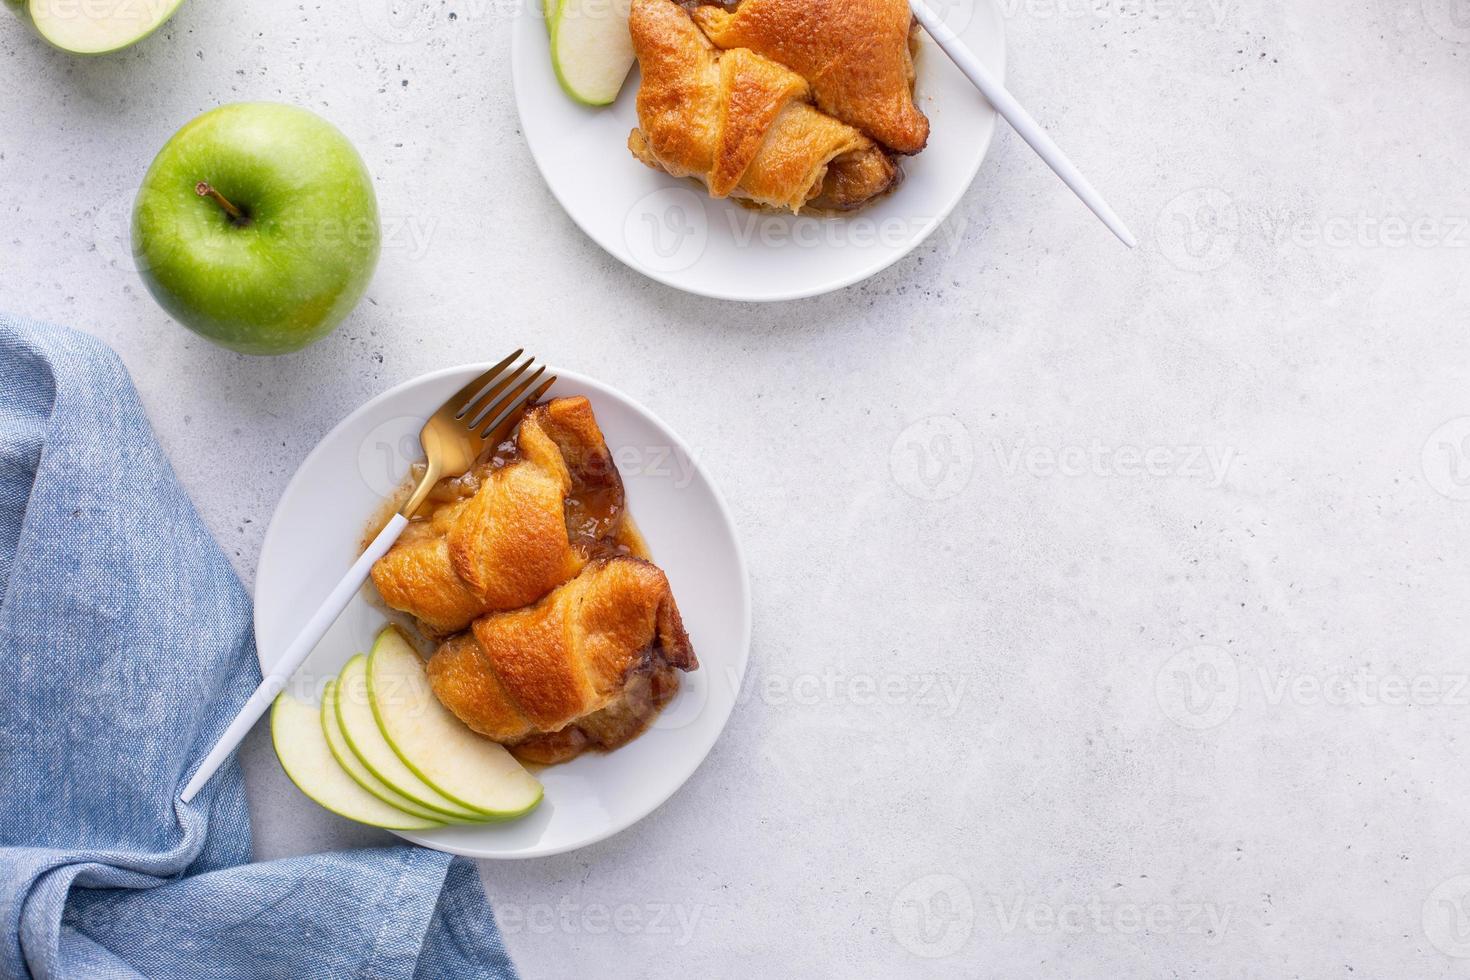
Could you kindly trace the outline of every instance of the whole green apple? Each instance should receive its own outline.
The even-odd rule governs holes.
[[[123,49],[150,35],[174,14],[182,0],[5,0],[5,4],[32,26],[43,39],[60,49],[75,54],[107,54]]]
[[[176,133],[155,158],[138,193],[132,224],[133,249],[140,273],[153,296],[181,324],[224,347],[250,354],[278,354],[298,350],[328,334],[358,303],[376,266],[380,245],[380,227],[375,195],[364,163],[346,138],[331,124],[305,109],[270,102],[226,105],[199,116]]]

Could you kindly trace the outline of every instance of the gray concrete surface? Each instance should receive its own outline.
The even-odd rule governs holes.
[[[125,358],[181,477],[248,584],[274,503],[296,465],[335,420],[395,381],[519,345],[615,384],[651,406],[696,447],[729,498],[751,561],[756,629],[749,683],[724,738],[688,785],[650,819],[601,845],[551,859],[482,868],[512,949],[526,976],[1461,976],[1470,971],[1467,535],[1470,531],[1470,110],[1470,9],[1457,0],[1001,0],[1011,32],[1011,84],[1140,233],[1140,250],[1127,254],[1006,131],[944,234],[870,282],[821,299],[756,308],[691,298],[639,278],[582,237],[546,190],[517,131],[503,7],[438,0],[393,22],[371,4],[195,2],[163,32],[120,58],[71,60],[0,18],[0,306],[103,336]],[[178,125],[217,102],[286,99],[326,114],[353,138],[374,172],[390,236],[369,300],[334,336],[299,356],[267,361],[224,353],[173,325],[141,287],[125,251],[125,214],[147,162]],[[244,751],[260,857],[378,842],[314,807],[288,785],[257,732]]]

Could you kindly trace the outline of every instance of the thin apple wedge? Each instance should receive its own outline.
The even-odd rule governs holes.
[[[320,721],[332,756],[356,783],[380,800],[406,813],[424,818],[449,823],[462,822],[455,818],[416,803],[376,777],[352,751],[342,732],[336,711],[337,681],[328,681],[324,692]]]
[[[405,765],[425,782],[455,802],[504,820],[517,818],[537,807],[543,795],[542,786],[504,747],[472,731],[436,699],[419,655],[397,629],[391,626],[379,634],[367,661],[367,681],[374,715],[385,738]]]
[[[554,14],[550,22],[552,63],[561,86],[576,101],[592,106],[608,105],[615,101],[635,60],[628,24],[630,0],[546,0],[554,6]]]
[[[24,2],[7,4],[22,18],[28,20],[42,38],[59,49],[76,54],[93,55],[115,52],[144,39],[173,16],[183,0],[136,0],[132,2],[80,3],[75,0],[22,0]]]
[[[318,710],[282,693],[273,704],[271,720],[272,740],[279,759],[288,776],[304,794],[323,807],[339,815],[358,822],[387,829],[402,830],[424,830],[444,826],[441,822],[399,810],[363,789],[338,763],[329,749]]]
[[[334,705],[344,738],[352,752],[372,774],[395,791],[421,806],[445,814],[445,819],[463,822],[478,822],[490,819],[488,815],[456,803],[419,778],[400,758],[385,739],[375,719],[367,691],[366,658],[359,654],[347,663],[337,679]]]

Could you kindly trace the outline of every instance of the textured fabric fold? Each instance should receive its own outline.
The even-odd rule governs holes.
[[[404,846],[251,864],[251,837],[240,771],[232,758],[189,806],[175,799],[188,773],[258,682],[248,596],[188,500],[157,444],[123,366],[109,349],[83,334],[0,315],[0,650],[9,680],[0,696],[0,977],[514,977],[473,865],[436,852]]]

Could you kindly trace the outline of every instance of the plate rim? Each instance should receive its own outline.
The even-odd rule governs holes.
[[[523,45],[520,20],[533,18],[545,21],[538,4],[522,3],[512,29],[510,69],[513,99],[523,139],[542,181],[563,211],[584,235],[606,253],[634,272],[661,284],[688,294],[728,302],[753,303],[779,303],[821,296],[854,286],[883,272],[910,254],[928,239],[942,222],[947,219],[972,187],[991,150],[999,124],[999,114],[990,106],[990,125],[974,165],[966,179],[938,212],[929,219],[907,244],[873,266],[820,285],[755,296],[741,295],[716,289],[696,287],[677,281],[677,275],[646,268],[605,244],[568,205],[561,192],[549,177],[535,143],[530,139],[519,79]],[[1004,84],[1007,67],[1007,34],[1004,14],[993,0],[974,0],[976,6],[983,4],[992,12],[1000,44],[998,64],[989,67],[998,82]],[[935,56],[948,57],[929,39]],[[841,216],[822,218],[822,220],[841,220]]]
[[[425,848],[481,860],[520,860],[562,854],[596,844],[637,825],[685,786],[720,741],[739,701],[738,692],[744,687],[753,633],[751,584],[745,549],[726,498],[692,449],[670,425],[639,401],[616,388],[581,373],[548,365],[546,370],[571,387],[586,388],[627,406],[670,440],[674,448],[683,453],[706,483],[733,545],[733,555],[740,585],[739,608],[741,619],[737,672],[731,680],[735,693],[708,744],[677,779],[670,782],[668,790],[621,825],[611,825],[593,835],[567,844],[529,848],[511,853],[489,852],[443,844],[419,834],[392,830],[388,832]],[[268,670],[258,638],[261,603],[260,572],[280,533],[280,513],[310,466],[342,430],[384,402],[410,388],[468,372],[483,373],[495,362],[469,362],[434,370],[409,378],[375,395],[346,414],[322,436],[300,462],[278,497],[262,541],[256,564],[257,575],[252,593],[252,633],[256,640],[256,661],[262,671]]]

